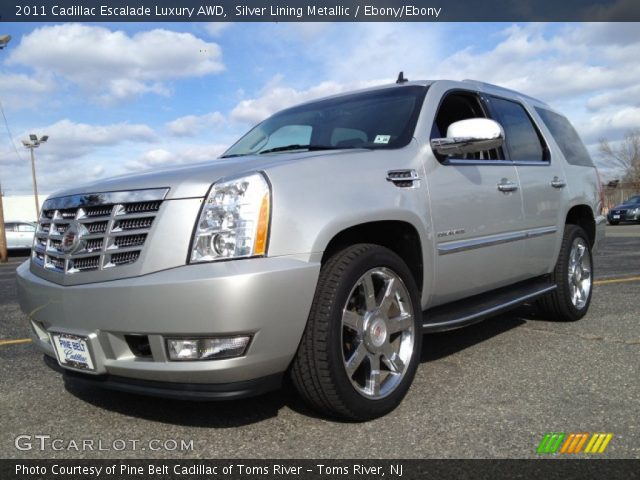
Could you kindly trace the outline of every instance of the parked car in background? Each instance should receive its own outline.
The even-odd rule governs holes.
[[[7,243],[7,247],[9,250],[22,249],[30,249],[32,246],[36,229],[36,224],[26,221],[11,221],[5,223],[5,227]]]
[[[607,219],[610,225],[616,225],[622,222],[640,222],[640,195],[634,195],[622,203],[610,209],[607,215]]]

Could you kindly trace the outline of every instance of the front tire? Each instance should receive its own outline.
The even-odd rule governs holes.
[[[348,420],[362,421],[380,417],[394,409],[405,396],[415,375],[421,351],[420,310],[419,294],[414,279],[404,261],[391,250],[373,244],[357,244],[336,253],[323,265],[306,328],[291,369],[292,380],[299,393],[312,408],[328,416]]]
[[[546,318],[553,320],[566,321],[576,321],[586,315],[591,301],[593,277],[593,263],[590,242],[587,235],[583,229],[576,225],[566,224],[560,252],[551,280],[557,285],[557,289],[548,294],[538,302]]]

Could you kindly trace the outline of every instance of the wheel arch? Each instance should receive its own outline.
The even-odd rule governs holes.
[[[381,220],[362,223],[345,228],[334,235],[327,244],[322,257],[323,264],[335,253],[351,245],[359,243],[369,243],[379,245],[389,249],[398,255],[406,264],[415,280],[418,292],[422,292],[424,281],[424,259],[421,238],[417,229],[409,222],[401,220]]]
[[[570,224],[580,226],[587,234],[591,247],[594,246],[596,239],[596,223],[592,208],[589,205],[582,204],[572,206],[567,213],[565,224]]]

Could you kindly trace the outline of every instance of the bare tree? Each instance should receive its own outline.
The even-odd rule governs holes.
[[[613,147],[607,139],[600,139],[599,150],[599,154],[607,164],[613,168],[620,169],[623,173],[623,182],[640,182],[640,128],[636,128],[626,133],[623,140]]]

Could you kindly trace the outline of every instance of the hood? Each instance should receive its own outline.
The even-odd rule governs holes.
[[[610,210],[625,209],[627,209],[625,210],[640,208],[640,204],[636,203],[625,203],[617,205]]]
[[[201,163],[167,169],[149,171],[99,180],[56,192],[48,198],[53,198],[79,194],[159,188],[170,188],[166,199],[194,198],[203,197],[207,194],[211,184],[223,178],[259,170],[263,170],[289,162],[302,161],[313,158],[318,161],[317,157],[323,157],[339,155],[350,155],[364,152],[368,150],[339,150],[287,153],[279,153],[238,157],[225,159],[220,158]]]

